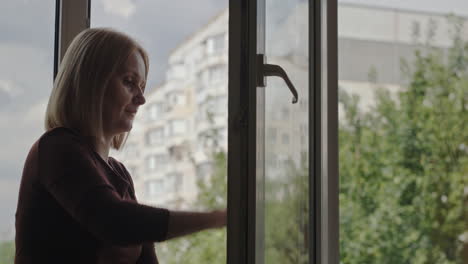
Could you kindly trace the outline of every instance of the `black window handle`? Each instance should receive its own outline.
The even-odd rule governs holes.
[[[292,102],[294,104],[298,102],[298,94],[296,89],[290,80],[287,74],[281,66],[277,65],[269,64],[265,64],[265,55],[261,54],[257,54],[257,87],[266,87],[266,82],[265,77],[270,76],[274,76],[281,77],[286,83],[291,92],[294,96]]]

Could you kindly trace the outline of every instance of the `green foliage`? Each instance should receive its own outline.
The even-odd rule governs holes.
[[[429,30],[425,46],[417,51],[412,62],[402,61],[402,71],[407,74],[407,86],[395,97],[386,89],[378,87],[376,70],[371,70],[369,76],[370,82],[375,84],[376,104],[370,111],[364,112],[359,109],[359,97],[350,95],[340,89],[339,99],[344,108],[344,115],[339,127],[340,193],[340,263],[351,264],[421,264],[425,263],[460,264],[467,260],[468,252],[468,128],[468,44],[461,39],[460,19],[453,17],[453,46],[443,51],[429,45],[436,29]],[[266,178],[265,186],[265,264],[308,263],[308,181],[308,164],[304,158],[298,165],[290,160],[282,164],[279,174],[287,177]],[[225,230],[203,232],[167,243],[162,263],[225,263],[226,241]],[[197,183],[200,190],[197,204],[206,209],[223,208],[226,204],[226,154],[215,150],[212,155],[214,170],[208,181]],[[419,33],[415,29],[415,39]]]
[[[161,263],[175,264],[186,263],[226,263],[226,229],[212,230],[200,232],[189,236],[168,241],[158,246],[158,253]],[[225,209],[227,205],[226,194],[227,196],[227,161],[226,152],[218,151],[210,154],[213,165],[212,174],[206,179],[201,179],[197,180],[198,194],[197,200],[193,206],[201,210]]]
[[[14,263],[15,250],[15,246],[14,241],[8,241],[4,242],[0,242],[0,264],[9,264]]]
[[[340,145],[340,250],[342,263],[463,263],[462,249],[467,246],[468,240],[462,241],[461,237],[468,232],[468,131],[466,127],[468,120],[468,44],[460,39],[460,24],[454,24],[453,44],[446,53],[429,45],[417,50],[413,64],[404,63],[402,68],[408,77],[408,85],[394,100],[386,89],[376,87],[376,105],[370,112],[361,112],[358,107],[359,99],[340,91],[340,99],[346,114],[340,126],[339,140]]]
[[[281,177],[274,179],[267,176],[265,184],[265,263],[274,264],[304,264],[308,263],[308,231],[309,227],[308,218],[309,213],[308,198],[308,169],[306,155],[304,154],[298,167],[291,159],[281,165]]]

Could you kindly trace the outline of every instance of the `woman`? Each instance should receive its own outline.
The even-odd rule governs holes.
[[[16,263],[157,263],[153,242],[165,240],[210,228],[220,228],[226,225],[226,211],[200,212],[181,212],[141,205],[136,202],[132,178],[122,163],[108,156],[110,148],[120,149],[126,140],[139,107],[145,103],[144,93],[149,66],[147,53],[134,40],[123,34],[109,29],[96,28],[83,31],[73,40],[62,61],[47,107],[45,122],[46,131],[32,146],[25,163],[21,183],[16,218]]]

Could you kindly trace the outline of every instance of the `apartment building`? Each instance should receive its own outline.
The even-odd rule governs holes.
[[[228,49],[227,45],[228,11],[226,10],[213,19],[203,28],[196,32],[174,49],[169,58],[169,68],[166,74],[165,82],[146,96],[147,103],[141,107],[141,117],[135,123],[126,145],[122,151],[111,153],[125,163],[133,177],[138,199],[141,203],[178,209],[183,209],[191,206],[197,195],[197,180],[207,180],[211,166],[210,153],[217,148],[227,151],[227,81]]]

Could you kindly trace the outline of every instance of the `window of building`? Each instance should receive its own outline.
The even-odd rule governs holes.
[[[187,102],[185,93],[181,91],[176,91],[178,92],[171,92],[166,95],[166,102],[172,106],[170,107],[186,105]]]
[[[224,95],[216,97],[216,112],[219,114],[223,114],[227,113],[227,105],[228,107],[227,100],[227,96]]]
[[[162,179],[153,179],[146,182],[146,191],[148,196],[152,198],[153,198],[162,194],[165,192],[164,187],[164,183]]]
[[[274,153],[268,153],[270,154],[266,156],[266,169],[275,169],[277,168],[278,158],[276,154]]]
[[[210,83],[215,83],[223,80],[227,78],[227,76],[226,67],[223,65],[215,65],[208,68],[209,75],[209,79]]]
[[[225,47],[225,34],[223,33],[221,33],[208,38],[206,41],[206,48],[207,54],[210,54],[219,53],[223,51]]]
[[[165,190],[169,192],[178,192],[181,188],[182,183],[183,185],[182,178],[182,174],[178,172],[172,172],[168,174],[167,173],[165,180]]]
[[[137,157],[139,154],[137,146],[138,145],[134,142],[130,143],[126,143],[123,150],[127,158]]]
[[[182,63],[179,63],[171,65],[171,68],[168,70],[167,74],[167,78],[168,80],[175,79],[181,79],[185,77],[186,73],[186,65]]]
[[[282,143],[285,144],[289,144],[290,140],[289,134],[285,133],[283,133],[282,136]]]
[[[219,134],[220,132],[220,136],[221,138],[219,139],[226,140],[227,140],[227,133],[228,135],[227,127],[223,127],[222,129],[221,127]]]
[[[207,161],[199,164],[196,167],[196,172],[197,178],[199,181],[203,181],[211,175],[212,171],[212,163]]]
[[[202,69],[197,75],[198,81],[200,85],[200,90],[204,89],[204,87],[208,84],[209,80],[209,73],[206,69]]]
[[[158,119],[158,117],[161,113],[161,105],[157,103],[154,103],[149,106],[149,119],[153,121]]]
[[[268,127],[267,132],[268,133],[267,136],[267,140],[272,142],[273,144],[276,141],[277,137],[277,128],[275,127]]]
[[[290,111],[289,110],[287,107],[285,107],[281,109],[281,119],[284,120],[288,120],[289,118]]]
[[[147,170],[152,171],[156,169],[156,157],[154,155],[150,155],[146,160],[146,164]]]
[[[150,154],[146,159],[146,166],[147,170],[152,171],[156,170],[157,169],[164,169],[167,165],[168,160],[169,162],[169,157],[165,154]]]
[[[170,136],[184,134],[187,132],[187,121],[182,119],[173,119],[175,120],[170,120],[168,123],[167,129],[168,135],[172,135]]]
[[[149,130],[146,135],[146,141],[147,145],[153,145],[159,143],[161,143],[164,137],[164,129],[162,128],[155,128],[150,130]]]

